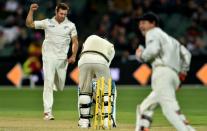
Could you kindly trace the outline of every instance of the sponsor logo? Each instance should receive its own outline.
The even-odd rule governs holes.
[[[48,27],[55,27],[55,25],[48,25]]]
[[[70,27],[68,26],[64,26],[64,29],[68,29]]]

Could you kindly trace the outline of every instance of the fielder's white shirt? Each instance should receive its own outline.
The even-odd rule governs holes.
[[[45,39],[43,43],[42,50],[43,59],[45,57],[61,59],[65,59],[67,58],[67,54],[70,47],[71,38],[75,36],[77,36],[77,32],[75,24],[70,21],[66,18],[65,19],[63,22],[59,23],[55,20],[55,17],[51,18],[53,19],[46,19],[39,21],[34,21],[35,27],[35,29],[44,29],[45,33]]]
[[[192,55],[191,54],[187,49],[188,48],[185,48],[182,44],[180,48],[181,52],[181,72],[185,72],[189,71],[190,68],[191,58]]]
[[[150,30],[146,33],[146,47],[143,52],[141,56],[141,60],[142,59],[145,61],[151,62],[153,68],[154,68],[161,65],[162,66],[166,66],[171,68],[177,72],[180,72],[181,70],[181,65],[180,48],[180,44],[175,42],[175,39],[171,37],[159,28],[157,27]]]

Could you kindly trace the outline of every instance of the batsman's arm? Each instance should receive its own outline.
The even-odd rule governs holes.
[[[115,52],[114,45],[111,45],[111,49],[110,47],[109,50],[108,54],[111,54],[109,55],[109,59],[110,63],[109,61],[109,67],[115,55]]]
[[[31,4],[30,9],[27,16],[26,21],[26,26],[30,28],[35,28],[35,25],[33,19],[33,15],[34,11],[38,9],[38,5],[36,4]]]

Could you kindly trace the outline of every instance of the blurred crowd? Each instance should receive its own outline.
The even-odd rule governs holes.
[[[31,63],[37,59],[32,58],[41,58],[41,45],[44,38],[44,33],[40,30],[33,30],[25,28],[25,19],[31,3],[39,3],[39,8],[35,14],[35,20],[40,20],[46,18],[50,18],[54,15],[56,3],[61,2],[67,2],[70,6],[69,19],[77,25],[80,48],[84,40],[88,35],[96,33],[108,39],[114,44],[116,51],[116,56],[121,58],[123,62],[127,61],[131,55],[134,55],[135,51],[139,44],[144,44],[144,40],[141,34],[138,30],[136,19],[137,18],[144,13],[150,11],[157,13],[160,19],[160,27],[168,33],[176,38],[190,50],[193,55],[207,55],[207,0],[131,0],[79,0],[81,1],[73,0],[52,0],[48,1],[38,0],[25,0],[21,1],[13,0],[9,0],[5,1],[0,1],[0,57],[13,58],[22,63],[28,66],[34,66],[35,70],[40,68],[39,64],[37,64]]]

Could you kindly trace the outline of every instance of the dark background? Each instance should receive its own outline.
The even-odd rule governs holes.
[[[25,20],[31,3],[39,3],[39,8],[35,13],[34,20],[41,20],[45,18],[50,18],[54,16],[54,10],[57,2],[67,2],[70,6],[70,11],[68,17],[71,21],[75,23],[77,28],[80,47],[78,52],[80,52],[83,42],[87,36],[95,33],[105,37],[114,44],[116,51],[116,55],[111,65],[111,67],[120,69],[120,79],[115,82],[118,84],[139,84],[132,76],[133,72],[140,66],[139,62],[132,58],[139,43],[144,45],[144,40],[137,28],[137,22],[134,20],[144,13],[150,11],[157,13],[160,19],[160,27],[170,35],[171,35],[177,39],[191,51],[192,55],[191,69],[185,83],[188,84],[201,84],[201,83],[196,76],[197,71],[206,63],[207,59],[207,0],[123,0],[56,0],[47,1],[43,0],[23,0],[19,1],[15,0],[8,0],[6,1],[2,0],[0,3],[0,79],[0,85],[12,85],[5,76],[17,62],[21,64],[24,72],[28,75],[34,74],[39,76],[39,80],[36,84],[43,85],[41,66],[42,66],[41,55],[41,46],[44,39],[44,32],[40,30],[33,30],[25,27]],[[68,67],[68,74],[78,65],[76,64]],[[68,76],[66,84],[75,84]],[[24,80],[23,84],[28,84],[28,82]],[[33,61],[29,58],[34,58],[38,58]]]

